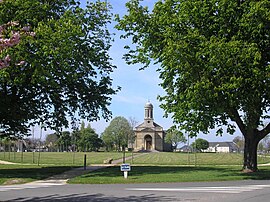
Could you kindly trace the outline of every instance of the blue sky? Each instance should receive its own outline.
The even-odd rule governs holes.
[[[158,73],[156,72],[157,66],[152,66],[144,71],[139,71],[140,65],[127,65],[122,58],[125,52],[124,46],[126,45],[126,41],[120,39],[120,32],[113,28],[115,26],[108,26],[111,32],[115,33],[114,40],[112,47],[110,51],[110,55],[112,59],[112,63],[118,67],[112,74],[113,82],[114,86],[121,86],[121,91],[117,95],[113,96],[112,103],[109,108],[112,112],[114,117],[118,116],[122,116],[126,118],[133,117],[139,123],[143,122],[144,114],[144,107],[145,103],[149,100],[154,106],[154,117],[155,121],[161,125],[166,129],[172,125],[172,120],[163,118],[164,111],[160,108],[157,100],[157,96],[165,93],[158,84],[162,81],[159,80]],[[112,5],[113,9],[112,12],[115,14],[120,14],[121,17],[126,11],[125,4],[128,1],[122,0],[107,0]],[[96,129],[97,133],[102,133],[109,123],[107,123],[103,120],[91,123],[91,126]],[[149,6],[153,5],[154,0],[149,0],[144,2]],[[86,0],[81,0],[81,6],[84,6],[86,4]],[[116,24],[114,22],[112,25]]]
[[[140,65],[133,65],[131,66],[126,64],[122,57],[125,52],[124,46],[127,41],[119,40],[120,32],[114,29],[110,31],[115,32],[115,41],[110,52],[111,57],[113,58],[113,62],[117,67],[117,68],[112,75],[114,81],[114,85],[118,85],[122,87],[121,92],[114,96],[110,108],[113,114],[113,117],[122,116],[126,118],[133,117],[140,123],[143,121],[144,115],[144,106],[147,101],[150,100],[154,107],[154,120],[165,129],[168,129],[172,124],[172,120],[169,118],[164,118],[164,111],[159,107],[159,103],[157,99],[157,95],[164,95],[165,93],[159,85],[160,82],[159,75],[155,70],[159,67],[151,65],[148,69],[140,71]],[[125,14],[126,10],[125,6],[126,0],[107,0],[113,6],[113,13],[122,15]],[[208,135],[204,135],[200,134],[199,136],[208,140],[209,141],[231,141],[237,134],[233,136],[229,135],[225,135],[222,137],[215,137],[215,131],[213,131]],[[100,134],[109,125],[103,120],[97,122],[91,123],[92,127]],[[151,8],[155,1],[153,0],[144,0],[143,3]],[[85,4],[86,0],[81,0],[81,4]]]
[[[112,74],[114,86],[121,86],[121,91],[117,95],[113,96],[111,106],[108,108],[113,112],[113,117],[122,116],[126,118],[133,117],[138,123],[138,124],[142,122],[144,117],[144,105],[148,100],[154,105],[154,118],[155,122],[167,129],[172,125],[172,120],[169,118],[163,118],[164,112],[159,106],[157,98],[158,95],[164,95],[164,91],[159,85],[161,81],[156,70],[159,66],[151,66],[147,69],[139,72],[140,65],[127,65],[122,58],[125,51],[124,46],[127,41],[119,40],[120,32],[113,28],[113,26],[108,26],[112,29],[111,32],[115,33],[114,41],[111,48],[110,55],[113,59],[112,63],[118,67]],[[113,6],[113,13],[123,15],[126,11],[125,6],[126,0],[107,0]],[[216,137],[213,130],[212,134],[206,135],[199,135],[199,137],[206,139],[209,141],[230,141],[236,136],[226,135],[222,137]],[[109,123],[102,120],[91,123],[92,128],[94,128],[98,134],[101,134],[109,124]],[[154,0],[145,0],[144,4],[150,7],[153,7]],[[81,5],[84,6],[87,0],[81,0]],[[51,132],[46,130],[45,135]],[[39,129],[36,129],[37,134]]]
[[[117,65],[117,69],[112,73],[113,82],[115,86],[121,86],[121,91],[117,95],[113,96],[112,104],[109,108],[113,113],[113,117],[118,116],[122,116],[126,118],[133,117],[139,123],[143,121],[144,115],[144,107],[145,103],[149,100],[154,106],[154,117],[155,121],[161,125],[166,129],[172,125],[172,120],[163,118],[164,111],[160,108],[157,100],[157,96],[165,93],[158,84],[161,82],[156,71],[157,66],[152,66],[144,71],[139,71],[140,65],[127,65],[122,58],[125,51],[124,46],[126,45],[126,41],[120,40],[120,32],[115,29],[112,29],[111,32],[115,33],[114,41],[111,48],[110,55],[113,59],[113,64]],[[113,9],[113,13],[117,13],[121,15],[125,14],[125,2],[127,1],[108,0],[112,5]],[[103,132],[105,128],[103,127],[109,124],[102,121],[98,121],[100,122],[91,123],[92,127],[96,129],[98,133]],[[151,5],[154,1],[148,1],[148,4]],[[80,1],[82,2],[82,4],[85,0]]]

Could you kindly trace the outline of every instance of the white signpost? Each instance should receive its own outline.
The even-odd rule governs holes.
[[[122,164],[120,168],[122,169],[120,170],[124,172],[124,178],[127,179],[128,177],[128,172],[131,171],[131,167],[130,164]]]

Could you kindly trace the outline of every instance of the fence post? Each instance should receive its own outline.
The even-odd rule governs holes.
[[[86,154],[84,154],[84,170],[86,170]]]

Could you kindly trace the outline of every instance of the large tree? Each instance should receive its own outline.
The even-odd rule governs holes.
[[[111,36],[106,27],[107,23],[110,21],[111,15],[105,2],[96,1],[88,3],[84,9],[79,6],[79,1],[73,0],[60,0],[56,1],[42,0],[3,0],[0,4],[0,26],[9,22],[17,22],[20,27],[26,27],[31,31],[35,33],[35,36],[26,40],[21,40],[20,43],[6,50],[5,55],[9,55],[12,59],[9,64],[9,68],[2,69],[0,73],[0,124],[1,132],[13,134],[22,134],[27,133],[28,124],[43,123],[53,129],[58,130],[63,126],[68,127],[67,115],[74,121],[75,117],[80,117],[88,119],[90,121],[99,119],[101,116],[107,119],[111,116],[111,112],[107,108],[110,103],[112,95],[116,93],[116,90],[112,88],[112,81],[109,74],[115,69],[108,54],[110,46]],[[22,66],[16,65],[16,61],[26,61]]]
[[[72,142],[71,137],[71,133],[68,131],[61,131],[63,132],[56,133],[58,138],[57,141],[58,148],[63,152],[64,151],[70,151],[70,149]]]
[[[78,140],[78,146],[80,151],[98,151],[98,150],[102,145],[103,142],[102,141],[99,137],[98,135],[93,128],[92,129],[90,123],[86,128],[83,123],[79,132],[80,132],[80,136]]]
[[[237,0],[233,1],[223,0],[165,0],[157,2],[152,11],[141,5],[140,0],[131,0],[126,5],[129,13],[119,20],[118,29],[125,31],[124,39],[130,37],[135,46],[128,47],[130,51],[124,56],[129,63],[143,62],[146,68],[152,60],[160,64],[160,77],[163,81],[161,85],[166,90],[166,95],[159,98],[162,102],[161,106],[167,114],[171,114],[175,123],[180,125],[180,128],[189,131],[191,135],[196,135],[200,131],[208,134],[210,129],[218,128],[217,133],[222,135],[224,126],[227,126],[227,132],[232,134],[235,130],[235,122],[245,139],[243,169],[257,171],[257,148],[259,141],[265,137],[270,131],[270,123],[263,128],[263,123],[269,118],[270,102],[270,15],[270,0]]]
[[[115,146],[118,151],[123,150],[127,147],[129,141],[133,134],[133,130],[130,124],[126,118],[119,116],[118,116],[113,119],[112,120],[109,125],[102,134],[101,137],[105,144],[105,146],[110,147],[113,145]]]
[[[200,138],[197,139],[193,142],[191,146],[192,146],[192,148],[197,150],[201,152],[204,150],[206,150],[209,146],[209,142],[207,140]]]
[[[172,127],[165,133],[167,133],[165,137],[165,142],[171,144],[173,147],[176,152],[177,147],[179,143],[186,143],[187,141],[183,133],[175,128],[176,127]]]
[[[19,43],[20,39],[20,33],[13,30],[9,30],[11,26],[12,27],[16,25],[16,23],[15,22],[11,22],[6,24],[0,25],[0,56],[1,54],[0,63],[0,69],[4,68],[8,66],[9,66],[10,59],[11,60],[9,55],[4,55],[5,50],[10,47],[14,46]],[[1,4],[1,0],[0,2]]]
[[[56,148],[58,141],[59,137],[60,136],[56,134],[58,133],[53,133],[46,135],[45,142],[46,145],[49,149],[49,151],[57,151],[57,146]]]

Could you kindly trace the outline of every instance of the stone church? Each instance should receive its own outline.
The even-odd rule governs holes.
[[[136,127],[135,128],[135,138],[134,151],[172,151],[172,147],[171,144],[165,143],[165,139],[166,133],[161,126],[154,122],[153,113],[153,105],[149,102],[148,101],[145,105],[144,110],[144,122]]]

